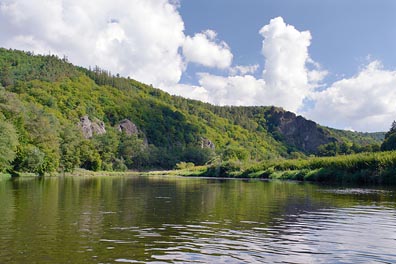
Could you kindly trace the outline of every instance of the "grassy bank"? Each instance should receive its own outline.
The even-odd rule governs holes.
[[[334,157],[314,157],[305,159],[281,160],[271,160],[259,163],[227,162],[223,162],[208,166],[197,166],[179,170],[159,171],[138,172],[134,171],[122,172],[95,172],[79,169],[71,173],[51,175],[52,176],[106,176],[137,175],[150,176],[154,175],[187,176],[222,177],[239,178],[258,178],[309,181],[315,182],[338,183],[377,184],[396,184],[396,151],[385,152],[364,153],[349,155],[342,155]],[[0,177],[7,177],[7,175],[0,175]]]
[[[343,183],[380,184],[396,184],[396,151],[387,152],[365,153],[332,157],[314,157],[306,159],[282,160],[276,160],[263,162],[251,165],[235,162],[229,162],[207,167],[205,171],[200,170],[201,172],[191,169],[189,173],[192,175],[224,177],[259,178],[295,180],[320,182]]]

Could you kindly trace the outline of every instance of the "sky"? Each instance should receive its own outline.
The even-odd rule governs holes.
[[[46,54],[66,55],[72,63],[86,67],[97,65],[112,72],[136,79],[171,93],[220,105],[276,105],[324,125],[336,128],[368,132],[388,130],[396,114],[396,0],[221,0],[44,0],[0,0],[0,46]]]

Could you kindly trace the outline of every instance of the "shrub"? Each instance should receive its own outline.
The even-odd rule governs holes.
[[[176,164],[175,169],[181,170],[186,169],[190,169],[195,167],[194,163],[190,162],[180,162]]]

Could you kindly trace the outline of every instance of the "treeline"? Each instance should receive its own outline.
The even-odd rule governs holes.
[[[70,171],[79,167],[91,170],[105,170],[109,171],[116,170],[123,171],[129,169],[164,168],[171,168],[180,161],[192,162],[201,166],[211,158],[214,152],[210,149],[204,148],[197,144],[188,144],[169,147],[156,147],[155,145],[146,143],[144,138],[138,135],[129,135],[120,132],[113,127],[107,127],[105,134],[97,135],[90,139],[84,137],[78,125],[65,119],[56,112],[51,112],[48,108],[34,102],[22,102],[15,93],[10,93],[0,86],[0,167],[2,172],[7,171],[13,174],[20,172],[30,172],[42,175],[47,172],[62,171]]]
[[[323,145],[319,148],[319,153],[324,155],[321,157],[307,157],[295,159],[285,159],[269,160],[251,164],[241,162],[223,161],[218,161],[206,167],[185,169],[181,173],[185,175],[246,178],[258,178],[309,181],[344,184],[396,184],[396,121],[393,121],[391,128],[385,135],[384,142],[380,145],[368,145],[364,148],[357,148],[352,145],[334,142],[329,144]]]
[[[0,48],[0,171],[16,174],[23,172],[32,172],[38,174],[67,171],[80,167],[91,170],[162,169],[170,169],[185,163],[199,165],[220,160],[224,161],[249,163],[281,158],[304,157],[310,154],[287,143],[279,132],[270,111],[271,107],[222,107],[170,95],[160,90],[128,78],[122,78],[96,66],[89,69],[74,66],[68,62],[66,57],[62,58],[52,55],[36,55],[32,53]],[[84,116],[103,121],[107,132],[88,139],[84,137],[79,126],[80,118]],[[369,136],[352,134],[338,135],[342,132],[334,132],[339,141],[354,144],[379,142]],[[139,129],[139,134],[129,135],[117,131],[117,125],[124,119],[131,120]],[[216,148],[202,146],[203,140],[209,140]]]

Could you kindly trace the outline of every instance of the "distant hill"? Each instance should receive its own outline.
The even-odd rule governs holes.
[[[29,52],[10,50],[0,48],[0,126],[7,130],[6,136],[0,139],[0,153],[10,153],[0,160],[0,171],[19,172],[34,172],[40,174],[53,171],[69,171],[76,167],[81,167],[93,170],[114,170],[160,168],[172,168],[181,161],[203,164],[214,158],[225,160],[255,161],[321,154],[322,150],[335,146],[347,147],[349,151],[357,152],[371,149],[381,143],[385,133],[359,133],[322,127],[314,122],[274,106],[254,107],[216,106],[198,101],[170,95],[160,90],[128,78],[119,77],[97,67],[87,69],[75,66],[68,62],[66,58],[61,59],[55,56],[35,55]]]

